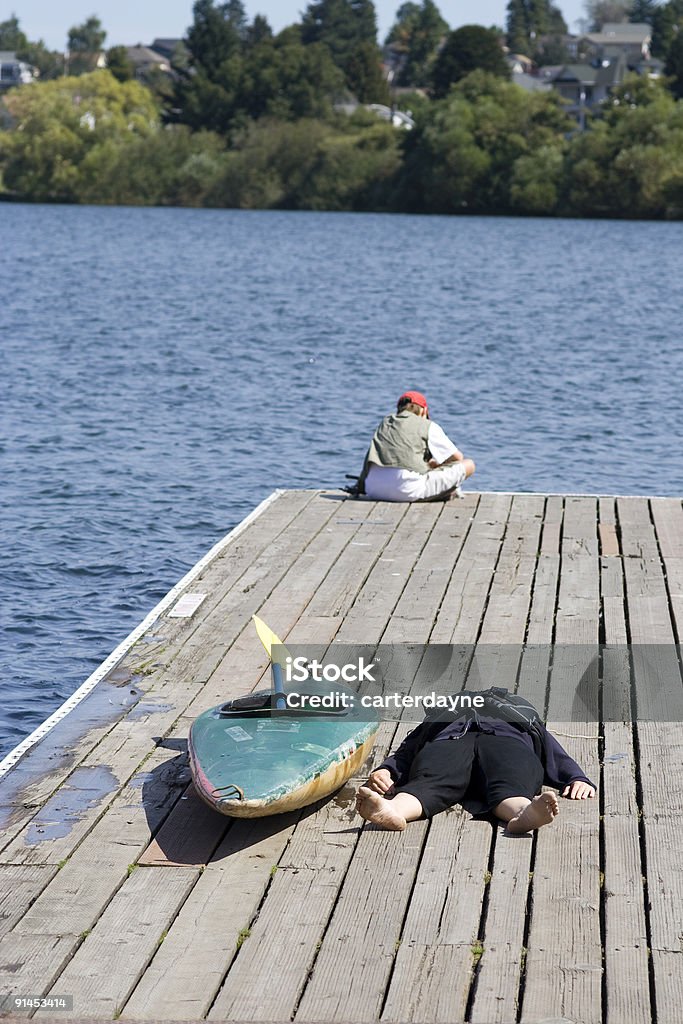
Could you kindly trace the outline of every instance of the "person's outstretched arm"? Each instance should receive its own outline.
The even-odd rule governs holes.
[[[596,791],[596,787],[583,771],[578,764],[564,749],[559,742],[546,728],[542,725],[543,755],[545,774],[545,783],[559,790],[562,796],[572,799],[584,799],[593,797]]]

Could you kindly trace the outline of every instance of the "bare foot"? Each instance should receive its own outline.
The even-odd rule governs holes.
[[[406,828],[406,819],[393,809],[390,801],[365,786],[361,786],[358,792],[356,800],[356,808],[361,817],[385,829],[399,831]]]
[[[546,792],[538,795],[515,817],[508,822],[507,829],[511,834],[521,834],[541,827],[552,822],[559,812],[559,804],[556,794],[551,792]]]

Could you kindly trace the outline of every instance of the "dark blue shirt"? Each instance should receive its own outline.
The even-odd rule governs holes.
[[[444,724],[426,721],[413,730],[394,753],[385,759],[379,767],[388,769],[394,782],[401,784],[407,780],[410,766],[417,753],[428,741],[456,741],[467,732],[472,730],[502,736],[513,737],[524,743],[536,754],[531,733],[516,725],[501,719],[478,716],[477,720],[460,719]],[[561,790],[574,781],[583,781],[595,787],[578,765],[564,749],[558,740],[540,723],[538,727],[541,741],[540,757],[544,770],[544,784]]]

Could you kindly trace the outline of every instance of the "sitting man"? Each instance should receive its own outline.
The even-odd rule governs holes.
[[[464,457],[439,426],[429,419],[427,400],[420,392],[407,391],[398,399],[397,412],[384,418],[376,430],[370,445],[359,482],[359,492],[374,500],[405,502],[443,500],[448,499],[465,479],[475,472],[474,460]]]
[[[586,799],[595,796],[595,787],[578,765],[540,721],[531,730],[500,718],[475,715],[460,717],[450,722],[426,720],[408,735],[397,751],[372,772],[366,784],[359,788],[355,807],[363,818],[387,830],[403,830],[408,822],[433,815],[457,803],[474,815],[492,815],[506,823],[509,834],[522,834],[552,822],[560,810],[556,793],[540,792],[543,784],[559,789],[568,799]]]

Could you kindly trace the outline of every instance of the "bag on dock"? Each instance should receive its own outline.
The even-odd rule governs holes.
[[[543,745],[543,735],[544,723],[536,707],[526,698],[521,695],[510,693],[506,687],[491,687],[481,691],[465,690],[453,695],[461,698],[465,696],[483,698],[484,702],[483,707],[470,707],[457,712],[449,712],[446,716],[441,712],[428,716],[427,720],[438,720],[442,722],[450,720],[463,719],[476,722],[480,718],[497,718],[515,725],[531,735],[536,752],[539,756]]]

